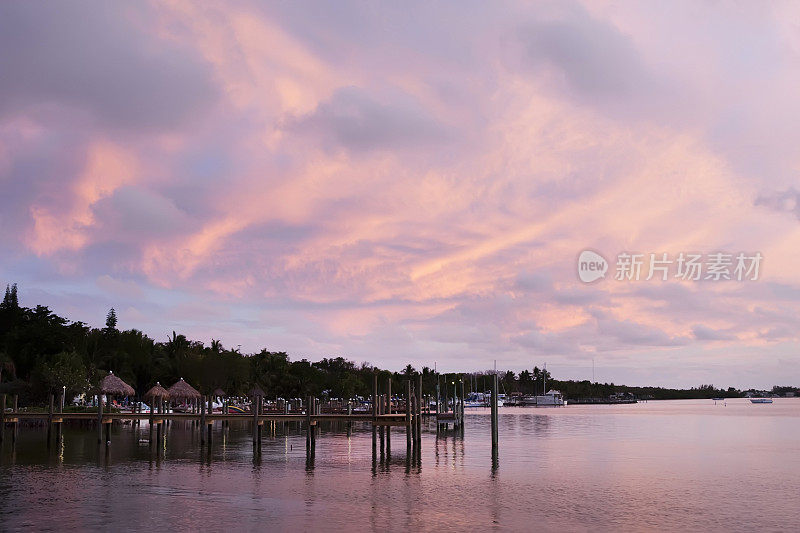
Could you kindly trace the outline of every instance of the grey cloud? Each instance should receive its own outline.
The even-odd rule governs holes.
[[[562,75],[563,83],[555,88],[582,102],[599,106],[607,111],[619,112],[642,111],[661,113],[660,109],[669,92],[664,90],[662,81],[647,66],[631,40],[610,23],[593,18],[582,6],[566,5],[563,18],[536,20],[521,26],[519,37],[524,50],[524,63],[539,76],[544,68],[554,68]]]
[[[156,193],[137,186],[124,186],[114,191],[112,195],[97,202],[93,207],[96,222],[94,230],[98,241],[102,241],[105,234],[116,241],[135,242],[142,242],[182,233],[191,229],[195,223],[170,200]]]
[[[797,331],[796,327],[791,327],[783,325],[773,327],[759,334],[759,337],[765,340],[773,342],[780,341],[793,340],[797,340]]]
[[[757,197],[754,203],[757,206],[762,206],[777,212],[790,214],[800,221],[800,192],[793,187],[791,187],[785,190],[762,194]]]
[[[197,55],[166,41],[149,38],[130,21],[146,8],[143,4],[123,2],[50,2],[46,3],[9,1],[0,4],[0,92],[0,116],[53,104],[83,109],[111,128],[147,130],[176,127],[212,101],[216,91],[212,84],[208,67],[199,60]]]
[[[605,312],[594,310],[592,313],[597,321],[597,330],[599,334],[607,338],[610,343],[600,341],[602,345],[609,349],[631,346],[676,346],[688,344],[689,338],[677,336],[670,336],[662,330],[627,320],[618,320],[608,316]]]
[[[394,65],[406,65],[410,68],[419,66],[420,60],[431,59],[439,64],[446,63],[451,68],[461,64],[474,69],[476,51],[480,50],[480,37],[496,20],[508,17],[508,10],[494,10],[486,2],[464,1],[455,3],[416,1],[382,4],[379,9],[375,5],[355,0],[344,0],[331,3],[323,2],[255,2],[256,9],[268,12],[270,18],[278,19],[283,26],[301,38],[321,56],[334,60],[350,63],[356,58],[362,64],[377,66],[387,61],[386,53],[392,54],[390,59]]]
[[[528,349],[532,349],[537,353],[555,355],[567,355],[579,353],[581,351],[579,346],[575,339],[570,335],[558,334],[548,334],[535,330],[511,338],[513,342]]]
[[[701,324],[697,324],[692,327],[692,335],[698,340],[730,340],[735,338],[734,335],[722,330],[717,330]]]
[[[304,116],[290,117],[282,123],[285,129],[292,132],[319,138],[328,149],[340,147],[356,152],[386,149],[418,148],[445,141],[450,137],[447,129],[418,101],[409,95],[396,91],[376,97],[357,87],[345,87],[336,91],[330,99],[319,104],[313,112]]]
[[[552,301],[560,304],[584,306],[601,302],[607,298],[607,293],[596,286],[584,285],[568,285],[559,288],[555,287],[549,274],[536,272],[523,272],[518,275],[513,284],[514,288],[522,292],[535,294],[540,297],[544,296],[548,301]]]
[[[651,77],[629,39],[608,23],[593,19],[586,13],[575,13],[569,19],[552,21],[535,22],[523,31],[527,46],[528,57],[535,68],[546,62],[561,69],[570,87],[587,98],[615,99],[626,98],[643,86],[651,84]]]
[[[515,288],[526,291],[537,292],[542,292],[552,290],[552,282],[549,275],[537,272],[522,272],[517,277],[514,284]]]

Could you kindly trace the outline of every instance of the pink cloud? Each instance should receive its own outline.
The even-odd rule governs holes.
[[[302,6],[173,2],[128,11],[104,10],[85,24],[103,54],[87,63],[80,39],[62,58],[113,95],[40,70],[0,88],[13,104],[0,107],[0,180],[6,193],[0,218],[10,230],[0,243],[10,253],[1,271],[25,284],[25,261],[36,261],[61,274],[55,284],[86,282],[124,301],[131,323],[159,337],[179,325],[201,337],[211,328],[226,344],[291,350],[312,358],[336,353],[401,366],[406,362],[487,368],[492,360],[518,369],[543,359],[568,374],[595,357],[612,359],[621,376],[641,379],[648,360],[655,376],[678,357],[715,369],[727,349],[748,355],[730,359],[739,368],[777,356],[798,343],[800,232],[794,206],[798,107],[793,92],[799,77],[789,51],[798,45],[777,6],[761,14],[702,6],[527,5],[421,6],[398,13],[390,6],[368,10],[349,5],[307,14]],[[585,287],[574,276],[574,258],[587,246],[604,252],[761,251],[766,260],[758,283],[604,282]],[[50,29],[53,12],[14,12],[34,36]],[[104,66],[126,58],[132,70],[106,75]],[[0,51],[0,63],[21,74],[25,65]],[[25,47],[29,37],[8,33],[3,42]],[[32,56],[54,61],[52,49],[39,47]],[[711,17],[720,22],[709,37],[704,21]]]

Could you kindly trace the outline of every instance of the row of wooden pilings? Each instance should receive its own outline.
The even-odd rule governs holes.
[[[10,423],[12,426],[11,437],[14,444],[16,441],[18,432],[19,418],[11,418],[7,420],[5,410],[6,410],[7,394],[0,394],[0,445],[3,443],[6,423]],[[12,402],[12,413],[16,413],[18,410],[18,395],[14,395]],[[48,444],[50,441],[50,436],[48,433]],[[51,398],[51,410],[52,408],[52,396]]]
[[[405,423],[407,452],[418,458],[421,448],[423,403],[422,386],[422,375],[415,380],[407,379],[405,395]],[[377,373],[374,377],[372,400],[372,447],[374,456],[379,443],[382,456],[391,453],[391,424],[382,424],[379,416],[393,413],[391,379],[386,380],[384,390],[379,391]],[[62,436],[64,396],[60,396],[56,412],[55,396],[50,394],[47,422],[48,447],[52,440],[53,429],[59,442]],[[463,381],[461,387],[461,405],[456,401],[458,394],[455,388],[453,398],[454,412],[450,415],[440,412],[442,405],[447,406],[447,400],[442,402],[437,389],[437,424],[452,422],[463,431],[464,411]],[[314,454],[316,442],[315,428],[316,422],[311,416],[321,414],[321,405],[317,398],[309,395],[306,406],[306,446],[308,454]],[[492,461],[496,466],[498,458],[498,377],[494,374],[491,384],[491,423]],[[154,443],[153,432],[155,428],[157,442],[164,433],[162,425],[170,422],[160,415],[168,412],[165,399],[154,399],[148,418],[150,429],[150,444]],[[199,407],[199,423],[201,430],[201,445],[211,444],[213,422],[206,417],[207,409],[211,412],[213,396],[202,396]],[[16,442],[19,422],[19,417],[6,418],[7,394],[0,394],[0,444],[4,441],[5,425],[10,423],[12,427],[11,436],[12,442]],[[261,418],[263,397],[257,395],[252,402],[253,430],[253,444],[260,448],[263,422]],[[97,415],[98,443],[111,444],[111,418],[104,418],[102,402],[98,396],[98,411]],[[18,413],[18,396],[13,395],[13,413]],[[228,414],[227,400],[223,405],[223,413]],[[288,415],[288,402],[283,407]],[[351,404],[348,408],[348,415],[352,414]],[[228,420],[222,420],[223,426],[228,424]],[[132,423],[141,424],[141,418]]]
[[[47,419],[47,446],[50,447],[53,440],[53,436],[55,433],[55,442],[60,442],[63,436],[63,411],[65,399],[63,392],[56,403],[56,398],[54,394],[49,394],[49,399]],[[0,394],[0,444],[3,443],[5,436],[5,428],[7,424],[11,424],[11,438],[12,444],[16,443],[20,421],[18,414],[18,395],[13,395],[11,404],[12,406],[11,417],[6,417],[7,399],[7,394]]]

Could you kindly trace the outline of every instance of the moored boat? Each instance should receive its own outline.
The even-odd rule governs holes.
[[[565,406],[566,403],[561,392],[552,389],[545,394],[536,396],[536,407],[552,407]]]

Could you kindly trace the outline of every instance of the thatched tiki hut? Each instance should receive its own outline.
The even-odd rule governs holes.
[[[185,401],[194,406],[201,397],[201,394],[195,389],[181,378],[181,379],[168,389],[169,399],[171,401]]]
[[[160,382],[156,382],[158,383],[145,393],[144,398],[149,401],[151,406],[150,410],[152,414],[157,404],[158,408],[158,412],[163,412],[163,402],[170,398],[169,392],[160,385]]]
[[[103,405],[101,400],[102,395],[106,395],[107,407],[110,413],[112,403],[111,396],[135,396],[135,390],[129,385],[110,371],[109,374],[102,379],[98,387],[98,444],[105,439],[106,445],[110,444],[110,434],[111,420],[104,421],[103,417]],[[105,438],[103,438],[103,426],[105,426]]]
[[[135,390],[121,379],[113,374],[111,370],[108,375],[101,380],[99,387],[100,394],[106,395],[108,408],[110,411],[111,405],[111,397],[114,396],[122,397],[135,395]]]

